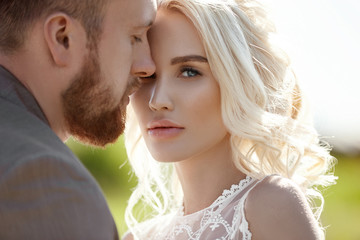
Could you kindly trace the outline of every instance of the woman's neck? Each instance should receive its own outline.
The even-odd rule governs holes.
[[[245,178],[246,176],[235,167],[232,160],[232,155],[229,137],[226,137],[218,144],[205,152],[186,160],[179,162],[175,164],[178,176],[181,183],[184,194],[184,214],[187,215],[201,210],[211,205],[222,193],[224,189],[229,189],[232,184],[237,184],[240,180]]]

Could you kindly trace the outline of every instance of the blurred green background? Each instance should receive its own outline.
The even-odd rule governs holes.
[[[127,228],[124,221],[124,213],[126,205],[132,189],[136,186],[136,177],[132,173],[131,168],[128,163],[125,148],[123,144],[123,139],[121,136],[119,141],[105,149],[97,149],[82,145],[71,139],[66,143],[80,159],[98,181],[105,195],[118,227],[119,232],[121,236],[126,232]],[[324,189],[325,205],[322,220],[324,226],[328,226],[326,233],[326,240],[360,240],[360,155],[344,155],[332,153],[338,159],[338,163],[335,168],[335,175],[339,177],[337,184],[325,190]]]

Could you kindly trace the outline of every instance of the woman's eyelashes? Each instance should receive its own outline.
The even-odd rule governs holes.
[[[202,75],[199,71],[192,67],[185,66],[180,69],[180,73],[179,77],[188,78],[190,78],[200,76]]]

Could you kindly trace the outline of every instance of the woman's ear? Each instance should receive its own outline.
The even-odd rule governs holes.
[[[59,66],[59,67],[63,67],[69,65],[71,56],[71,51],[73,47],[73,43],[72,34],[76,33],[74,21],[71,17],[63,13],[59,12],[51,15],[45,20],[44,27],[44,35],[48,48],[50,52],[50,56],[55,64]]]

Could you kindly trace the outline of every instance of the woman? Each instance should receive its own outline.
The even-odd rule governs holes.
[[[323,239],[324,235],[318,220],[322,207],[311,209],[310,201],[315,197],[323,198],[315,187],[329,185],[334,182],[334,177],[328,172],[334,162],[326,148],[321,145],[315,131],[307,118],[299,87],[291,71],[287,57],[269,41],[273,29],[260,5],[254,1],[236,0],[164,0],[159,2],[159,9],[154,25],[149,34],[149,40],[157,70],[153,76],[142,79],[142,87],[131,96],[126,143],[130,161],[139,180],[138,185],[130,199],[126,215],[131,234],[124,239]],[[149,220],[139,224],[133,214],[140,202],[155,210]]]

